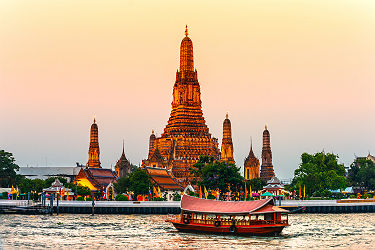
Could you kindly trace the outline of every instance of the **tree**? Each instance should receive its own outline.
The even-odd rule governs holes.
[[[351,165],[349,170],[348,173],[348,180],[350,184],[356,186],[363,187],[369,190],[374,190],[375,188],[375,163],[372,161],[365,158],[357,158]]]
[[[36,191],[38,193],[42,192],[43,188],[45,188],[45,181],[40,179],[33,179],[23,178],[18,184],[19,189],[21,193],[27,193],[32,191]]]
[[[0,186],[3,187],[10,187],[16,183],[17,175],[16,171],[20,170],[19,169],[19,167],[15,162],[15,160],[12,153],[7,152],[3,150],[0,150]]]
[[[116,193],[118,194],[122,194],[127,192],[129,187],[129,178],[127,177],[122,177],[117,180],[117,183],[114,183],[114,188]]]
[[[204,186],[209,189],[214,190],[219,189],[221,195],[229,191],[227,186],[230,186],[231,191],[239,191],[241,186],[244,182],[244,180],[240,173],[239,168],[232,164],[225,162],[217,161],[212,157],[204,156],[200,156],[198,162],[191,168],[191,172],[193,176],[192,184],[196,184],[199,186]]]
[[[262,190],[265,185],[266,187],[266,181],[260,178],[256,178],[246,181],[247,188],[249,188],[251,185],[252,191],[257,191]]]
[[[301,156],[301,163],[298,169],[295,170],[294,177],[291,186],[299,188],[305,186],[306,195],[311,195],[316,192],[323,193],[327,190],[333,190],[347,187],[346,186],[346,182],[345,171],[344,165],[338,163],[338,156],[332,153],[328,153],[320,152],[313,155],[304,152]]]
[[[138,168],[125,177],[123,177],[117,180],[117,183],[114,183],[114,188],[116,193],[121,194],[130,191],[134,193],[133,197],[137,197],[137,195],[142,194],[148,194],[149,192],[149,187],[153,186],[150,180],[148,175],[145,170]]]

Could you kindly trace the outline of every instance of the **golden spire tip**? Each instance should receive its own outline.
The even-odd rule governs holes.
[[[186,24],[185,32],[185,36],[188,36],[188,26]]]

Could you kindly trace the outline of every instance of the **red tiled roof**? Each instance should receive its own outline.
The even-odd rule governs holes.
[[[150,177],[153,182],[161,188],[167,190],[182,190],[182,187],[177,181],[174,177],[172,173],[166,169],[162,168],[160,168],[146,167],[146,170]]]
[[[251,213],[252,214],[262,214],[266,213],[283,212],[287,213],[290,212],[286,210],[273,205],[267,204],[267,205]]]
[[[273,205],[273,199],[267,199],[251,201],[221,201],[205,199],[202,199],[186,195],[183,195],[181,202],[181,209],[185,211],[198,212],[210,213],[215,214],[248,214],[258,210],[268,204]]]

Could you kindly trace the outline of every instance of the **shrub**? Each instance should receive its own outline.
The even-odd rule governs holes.
[[[155,197],[154,196],[153,201],[165,201],[166,199],[162,197]]]
[[[118,194],[115,199],[117,201],[128,201],[129,200],[128,197],[122,194]]]
[[[1,199],[8,199],[8,192],[2,192],[1,197]]]
[[[216,197],[212,194],[208,194],[207,199],[216,199]]]
[[[75,200],[80,201],[84,201],[84,197],[79,197]]]

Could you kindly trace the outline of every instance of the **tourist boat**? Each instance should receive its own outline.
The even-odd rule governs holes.
[[[181,201],[181,213],[177,218],[166,221],[172,223],[177,230],[185,232],[212,233],[232,234],[241,235],[276,235],[280,234],[284,227],[289,226],[288,221],[288,211],[274,205],[273,199],[267,199],[251,201],[221,201],[197,198],[183,194]]]

